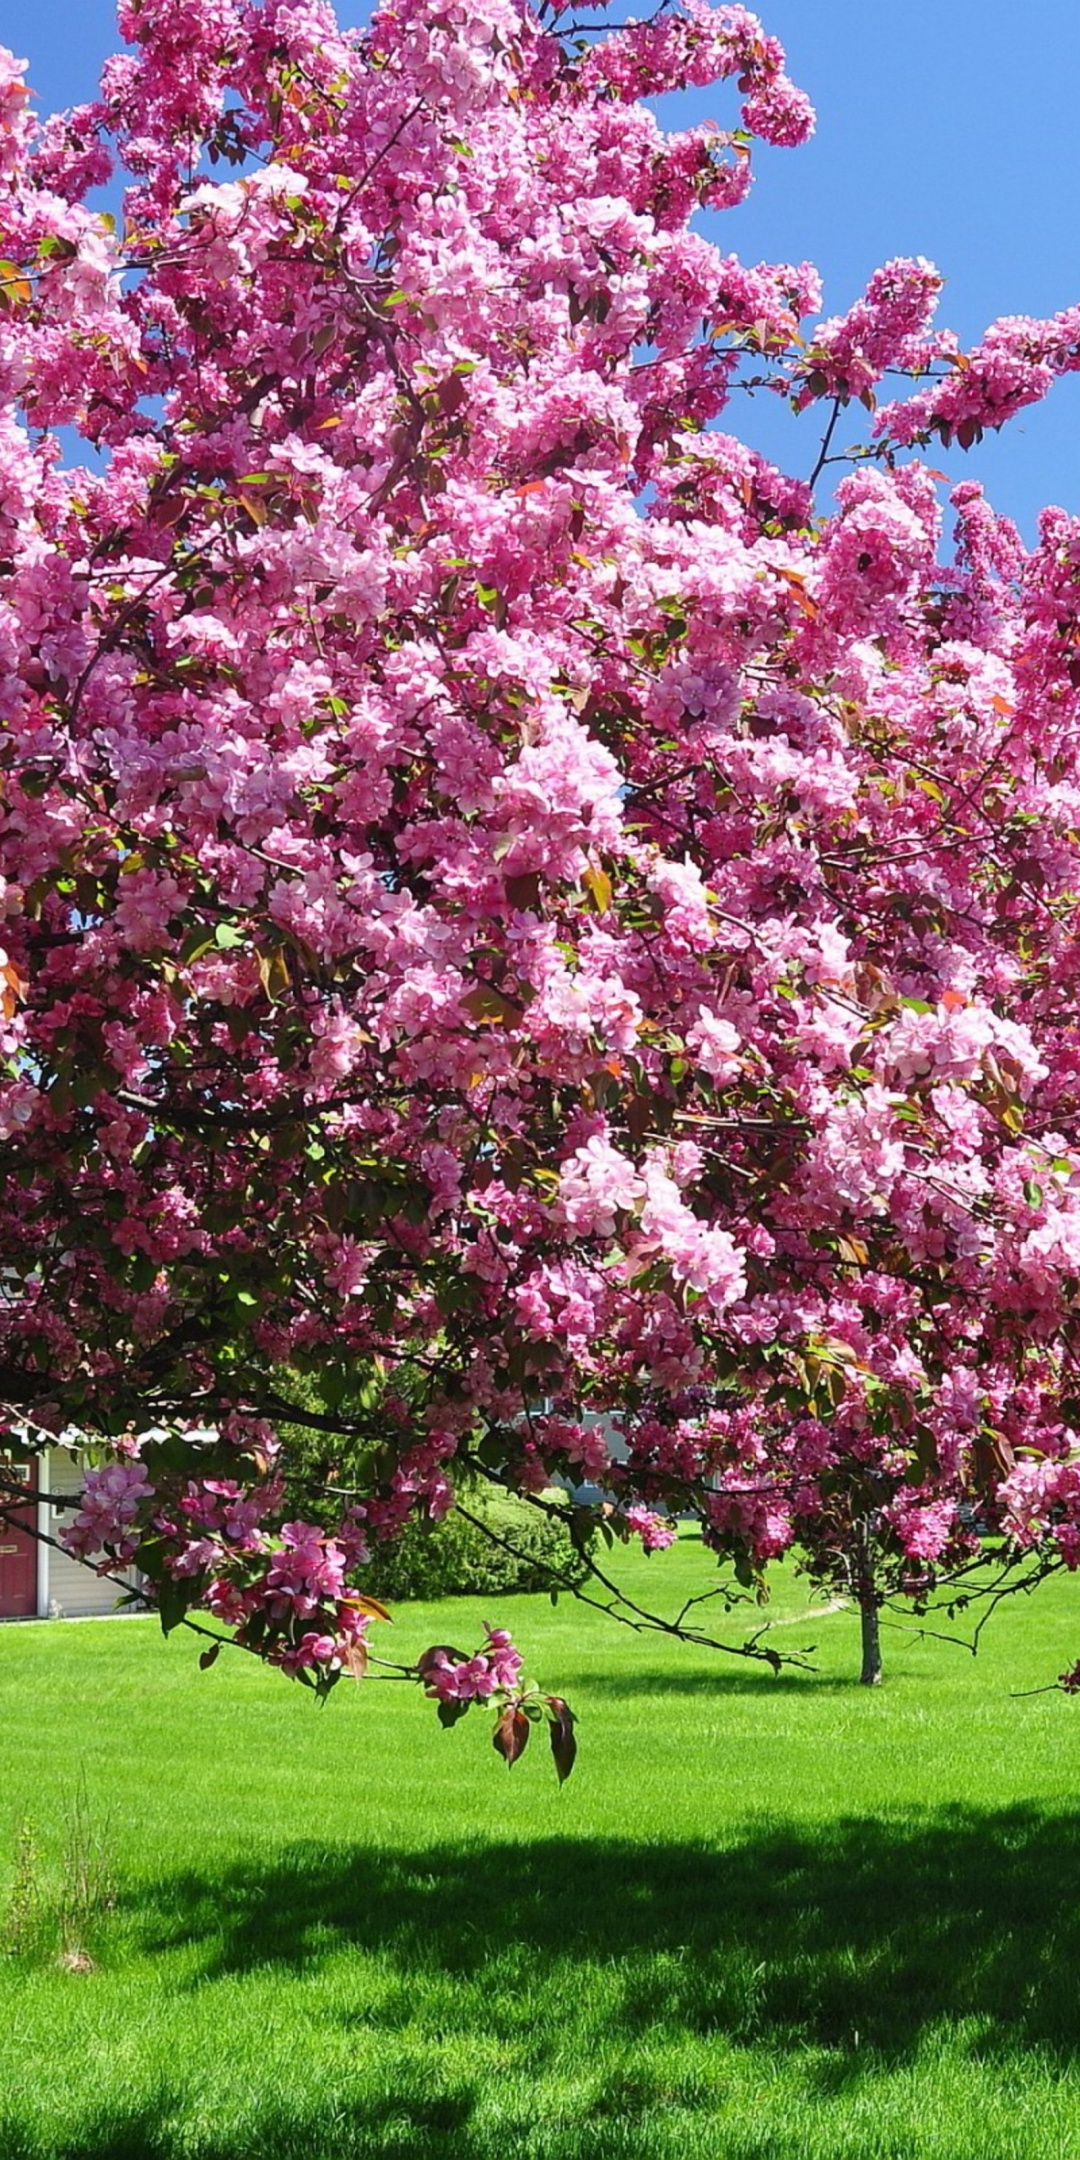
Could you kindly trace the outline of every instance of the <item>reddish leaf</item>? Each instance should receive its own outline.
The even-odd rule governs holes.
[[[441,412],[448,417],[455,415],[467,401],[468,395],[465,384],[460,375],[452,373],[437,386],[435,396]]]
[[[363,1639],[357,1638],[347,1645],[343,1653],[343,1665],[359,1683],[365,1676],[368,1668],[368,1651],[366,1643]]]
[[[542,883],[539,872],[531,871],[509,875],[506,880],[506,891],[507,899],[514,908],[524,910],[535,908],[539,900],[542,887]]]
[[[528,1718],[523,1710],[513,1705],[508,1705],[498,1719],[493,1736],[493,1745],[510,1768],[523,1752],[528,1740],[530,1727]]]
[[[152,504],[150,513],[153,524],[160,528],[171,528],[180,522],[190,506],[184,495],[173,493],[156,499]]]
[[[1006,1475],[1010,1474],[1016,1466],[1016,1456],[1012,1444],[1004,1433],[993,1429],[989,1435],[990,1442],[999,1470]]]
[[[819,611],[817,603],[807,591],[803,580],[798,573],[779,566],[773,566],[776,574],[787,584],[793,598],[804,614],[811,620],[815,619]]]
[[[274,1003],[292,988],[288,965],[282,948],[276,947],[271,950],[257,952],[256,957],[261,984],[266,995]]]
[[[393,1616],[382,1603],[370,1595],[355,1591],[350,1593],[347,1602],[358,1612],[382,1621],[390,1622]]]
[[[33,296],[31,284],[14,262],[3,260],[0,264],[0,288],[7,306],[29,303]]]
[[[201,1653],[198,1660],[200,1668],[205,1671],[212,1667],[220,1654],[221,1643],[214,1643]]]
[[[4,959],[0,966],[0,1010],[5,1020],[13,1019],[20,999],[25,997],[28,985],[20,976],[16,968]]]
[[[558,1697],[548,1697],[548,1706],[551,1713],[551,1721],[549,1731],[551,1748],[560,1785],[569,1777],[574,1766],[577,1750],[574,1716],[565,1700]]]

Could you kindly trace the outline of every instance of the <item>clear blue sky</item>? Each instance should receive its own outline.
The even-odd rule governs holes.
[[[931,256],[948,278],[941,315],[970,343],[997,313],[1044,314],[1080,300],[1080,0],[816,0],[760,0],[761,20],[787,45],[790,71],[819,109],[818,133],[809,147],[793,152],[757,150],[757,181],[748,205],[709,221],[712,237],[751,260],[811,258],[824,274],[826,312],[843,310],[877,262],[897,253]],[[1030,539],[1039,506],[1050,501],[1080,513],[1080,380],[1077,376],[967,459],[934,457],[934,462],[983,477],[996,504],[1016,517]],[[0,0],[0,41],[29,57],[40,106],[47,109],[92,97],[100,61],[117,43],[110,0]],[[799,471],[813,463],[807,427],[754,407],[738,428]],[[716,91],[663,101],[670,124],[710,116],[724,124],[734,119],[734,93],[720,85]],[[343,21],[365,13],[359,1],[341,7]]]

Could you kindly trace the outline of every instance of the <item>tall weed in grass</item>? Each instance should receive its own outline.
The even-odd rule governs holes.
[[[0,1936],[9,1955],[25,1960],[52,1961],[73,1974],[95,1970],[93,1948],[108,1917],[117,1903],[116,1872],[107,1819],[97,1821],[82,1768],[62,1806],[59,1832],[50,1849],[35,1818],[28,1814],[21,1819],[15,1833],[10,1885]]]

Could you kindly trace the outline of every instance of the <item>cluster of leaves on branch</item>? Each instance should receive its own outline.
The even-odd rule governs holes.
[[[369,1552],[415,1514],[448,1510],[459,1465],[538,1499],[554,1479],[598,1482],[621,1502],[620,1527],[659,1545],[682,1508],[746,1583],[795,1543],[826,1573],[870,1509],[910,1589],[970,1551],[970,1499],[1017,1542],[1080,1553],[1076,1289],[1080,1275],[1080,782],[1080,524],[1050,510],[1031,554],[971,482],[954,489],[955,552],[943,563],[940,480],[916,454],[933,437],[971,444],[1079,363],[1080,313],[995,324],[972,354],[932,325],[940,278],[923,260],[890,262],[845,317],[823,321],[811,265],[747,265],[695,232],[692,214],[746,194],[753,138],[796,146],[813,124],[776,43],[743,8],[693,0],[609,29],[515,0],[387,0],[362,31],[342,32],[322,0],[120,0],[127,53],[107,63],[98,102],[37,125],[12,57],[0,65],[0,854],[4,949],[0,1398],[35,1434],[76,1426],[103,1447],[72,1542],[104,1565],[138,1559],[171,1619],[196,1608],[321,1689],[358,1660]],[[874,416],[830,509],[730,433],[742,390],[764,385],[807,416],[816,480],[850,401]],[[305,1499],[278,1421],[302,1421],[351,1465],[334,1528]],[[729,78],[733,125],[666,133],[641,97]],[[130,180],[119,226],[84,202],[116,162]],[[73,429],[98,455],[65,463],[56,429]],[[319,1408],[299,1409],[280,1375],[310,1379]]]

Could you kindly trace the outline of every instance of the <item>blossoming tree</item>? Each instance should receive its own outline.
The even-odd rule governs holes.
[[[616,1497],[606,1528],[661,1544],[685,1509],[746,1586],[793,1543],[828,1580],[874,1546],[900,1588],[964,1560],[972,1499],[1015,1541],[1074,1561],[1080,1548],[1076,1286],[1079,1279],[1080,524],[1052,510],[1030,555],[972,481],[954,489],[955,553],[942,560],[940,480],[920,454],[936,437],[968,447],[1080,363],[1080,313],[996,323],[972,353],[932,323],[940,279],[924,260],[888,263],[845,317],[824,320],[810,265],[745,265],[696,233],[692,214],[745,196],[754,138],[797,146],[813,123],[775,42],[743,8],[691,0],[610,28],[514,0],[387,0],[361,32],[342,32],[320,0],[120,0],[128,53],[107,63],[98,102],[37,125],[15,60],[0,68],[0,893],[4,918],[0,1397],[24,1446],[74,1426],[100,1450],[70,1542],[94,1565],[140,1563],[167,1625],[197,1613],[322,1690],[364,1662],[374,1603],[362,1589],[372,1544],[452,1505],[460,1467],[542,1499],[553,1479],[597,1481]],[[490,1697],[508,1761],[542,1716],[564,1772],[574,1743],[565,1704],[523,1689],[518,1653],[499,1630],[476,1656],[437,1647],[419,1675],[446,1717]],[[807,410],[807,478],[788,478],[729,432],[750,383]],[[326,1435],[352,1466],[330,1528],[275,1428],[284,1420]],[[729,78],[733,125],[665,133],[642,97]],[[813,496],[858,405],[865,432],[823,517]],[[121,228],[84,200],[118,161],[129,182]]]

